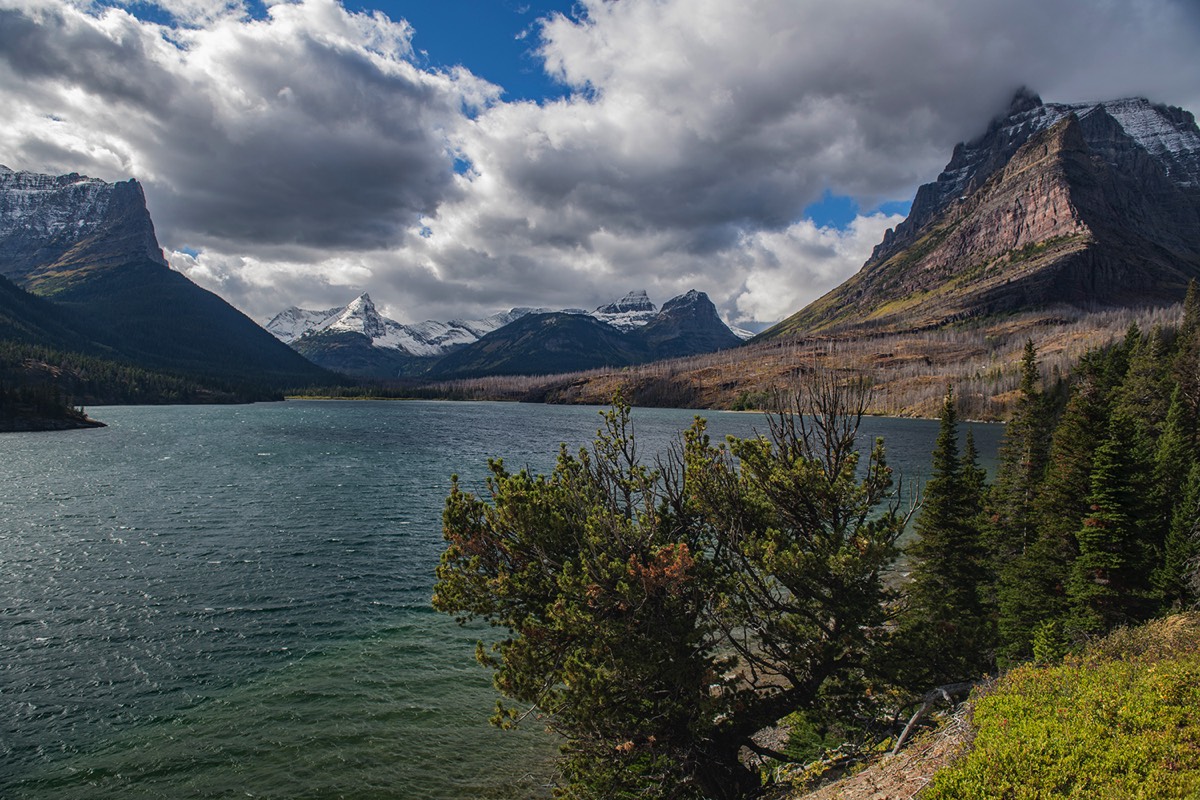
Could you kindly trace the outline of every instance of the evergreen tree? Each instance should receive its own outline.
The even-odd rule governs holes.
[[[992,522],[989,545],[997,566],[1008,564],[1033,541],[1036,531],[1033,501],[1042,479],[1046,464],[1049,426],[1046,407],[1040,388],[1040,377],[1036,349],[1031,339],[1026,341],[1021,367],[1020,399],[1006,428],[996,480],[989,497]]]
[[[901,617],[897,636],[903,682],[915,690],[976,677],[991,667],[991,623],[981,595],[986,582],[985,556],[980,539],[982,481],[971,437],[967,454],[959,458],[957,418],[952,390],[948,389],[943,403],[939,433],[933,453],[932,474],[925,488],[922,509],[915,526],[916,539],[906,550],[911,566],[911,582],[906,591],[908,603]]]
[[[1161,327],[1155,326],[1147,336],[1137,338],[1132,344],[1127,369],[1116,395],[1113,412],[1123,414],[1135,424],[1136,440],[1140,446],[1153,447],[1159,436],[1166,421],[1171,396],[1170,367],[1167,345]],[[1150,458],[1152,451],[1142,456]]]
[[[1200,289],[1195,278],[1189,284],[1184,304],[1183,318],[1177,336],[1176,353],[1172,369],[1175,380],[1181,391],[1183,400],[1191,412],[1193,420],[1200,419]],[[1194,428],[1193,436],[1198,432]]]
[[[476,658],[493,669],[496,686],[505,696],[537,709],[564,740],[560,797],[591,800],[622,798],[718,800],[761,796],[761,775],[741,758],[742,751],[768,752],[753,735],[791,713],[832,708],[842,695],[869,702],[862,676],[884,620],[885,575],[908,517],[894,503],[879,509],[894,493],[881,441],[866,455],[855,444],[868,393],[861,383],[848,388],[831,378],[817,378],[793,408],[771,417],[771,435],[713,447],[698,420],[677,452],[653,470],[638,463],[626,405],[611,411],[593,447],[573,457],[564,450],[549,476],[510,471],[492,461],[488,498],[475,497],[453,482],[443,517],[447,545],[438,568],[433,606],[461,618],[486,620],[509,633],[489,650],[480,645]],[[494,722],[512,723],[516,709],[500,708]]]
[[[1076,533],[1087,511],[1093,459],[1107,425],[1109,397],[1108,360],[1091,353],[1081,361],[1078,375],[1065,409],[1051,439],[1045,479],[1040,486],[1034,504],[1037,534],[1032,544],[1003,567],[998,594],[1000,652],[1004,663],[1018,663],[1033,655],[1034,638],[1041,629],[1043,639],[1062,627],[1044,628],[1049,621],[1062,619],[1067,613],[1067,587],[1073,563],[1078,554]]]
[[[979,453],[972,428],[968,428],[966,432],[963,455],[960,463],[963,484],[968,497],[973,505],[971,512],[974,516],[977,529],[982,530],[983,520],[982,516],[985,508],[988,489],[986,482],[987,476],[986,470],[979,463]]]
[[[1146,542],[1146,520],[1151,511],[1147,496],[1152,466],[1139,455],[1146,449],[1137,441],[1137,425],[1127,415],[1114,412],[1106,439],[1096,451],[1089,495],[1089,512],[1077,533],[1079,555],[1074,562],[1068,592],[1072,616],[1070,628],[1073,633],[1101,633],[1119,625],[1147,618],[1151,610],[1151,573],[1154,563],[1153,552]]]
[[[1194,460],[1180,494],[1179,501],[1173,509],[1161,566],[1154,576],[1154,583],[1165,609],[1176,610],[1190,607],[1200,600],[1200,583],[1196,582],[1200,576],[1198,559],[1200,555],[1200,460]]]

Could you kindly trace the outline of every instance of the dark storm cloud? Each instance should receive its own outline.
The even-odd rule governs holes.
[[[145,108],[166,94],[171,81],[164,81],[157,71],[149,74],[138,68],[147,61],[142,39],[134,30],[132,35],[111,37],[87,25],[72,24],[63,9],[48,9],[35,17],[24,11],[0,8],[0,59],[9,70],[13,80],[49,82],[65,86],[73,86],[111,102],[125,102]]]
[[[933,179],[955,143],[978,134],[1023,83],[1061,100],[1139,91],[1179,103],[1197,98],[1200,62],[1185,55],[1200,37],[1169,25],[1184,6],[1176,2],[991,1],[957,2],[866,0],[850,3],[756,0],[740,4],[701,0],[611,4],[595,1],[582,19],[558,18],[546,26],[544,51],[551,69],[587,94],[543,114],[541,139],[505,136],[510,145],[492,143],[492,163],[527,199],[546,208],[576,209],[599,226],[640,232],[665,228],[693,231],[698,251],[725,249],[731,237],[721,228],[782,229],[828,189],[858,197],[865,205],[908,196],[918,183]],[[556,115],[587,115],[589,122],[554,126]]]
[[[1200,111],[1200,14],[1192,0],[744,0],[583,0],[576,16],[546,19],[538,30],[545,67],[575,92],[551,103],[502,103],[496,89],[464,72],[434,73],[413,66],[408,25],[346,11],[332,0],[270,3],[267,20],[239,18],[236,10],[207,13],[199,0],[162,0],[195,17],[173,31],[73,0],[0,0],[0,99],[10,116],[0,132],[0,161],[12,166],[142,179],[165,246],[202,250],[198,258],[177,254],[172,263],[260,318],[296,301],[330,308],[365,290],[404,319],[479,315],[512,305],[595,305],[644,287],[660,302],[691,287],[704,290],[723,308],[745,318],[774,319],[814,299],[857,269],[893,218],[863,215],[843,230],[821,229],[801,217],[826,192],[850,196],[868,211],[884,200],[906,200],[947,163],[955,143],[978,135],[1023,84],[1056,102],[1138,95]]]
[[[207,241],[234,251],[293,244],[329,250],[368,250],[401,243],[406,230],[454,193],[450,138],[472,93],[487,93],[486,86],[465,75],[465,87],[448,75],[421,72],[405,60],[408,28],[395,29],[391,53],[370,47],[370,36],[390,33],[382,20],[352,17],[330,1],[313,0],[304,4],[278,7],[266,21],[223,20],[206,30],[169,31],[148,26],[115,9],[95,18],[68,7],[37,12],[4,9],[0,25],[0,54],[11,71],[10,85],[25,84],[16,91],[78,127],[97,125],[119,166],[133,170],[146,184],[160,232],[177,245]],[[112,164],[65,164],[58,168],[105,174]],[[40,143],[32,137],[16,145],[34,153]]]

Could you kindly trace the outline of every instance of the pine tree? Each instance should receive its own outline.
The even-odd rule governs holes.
[[[1156,442],[1166,421],[1171,394],[1170,367],[1167,345],[1160,327],[1156,325],[1148,336],[1138,338],[1132,343],[1127,370],[1116,394],[1114,410],[1126,416],[1134,423],[1139,443],[1149,446]]]
[[[943,403],[939,433],[933,453],[932,475],[925,488],[922,510],[915,527],[916,539],[906,551],[911,563],[911,583],[907,590],[908,604],[900,620],[897,637],[903,682],[915,689],[976,677],[991,667],[991,625],[982,594],[986,582],[985,556],[980,539],[982,473],[977,465],[973,437],[969,437],[966,455],[960,458],[958,448],[957,418],[952,391],[948,389]]]
[[[1153,553],[1146,543],[1146,519],[1151,510],[1147,495],[1151,465],[1140,456],[1146,448],[1138,442],[1137,425],[1124,413],[1114,413],[1109,425],[1108,436],[1098,449],[1094,460],[1089,497],[1089,512],[1077,533],[1079,555],[1074,562],[1068,592],[1072,615],[1071,628],[1074,633],[1100,633],[1119,625],[1143,619],[1151,612],[1151,572],[1154,562]]]
[[[970,512],[976,520],[976,526],[982,529],[982,518],[988,488],[986,484],[987,471],[979,465],[979,453],[975,440],[973,430],[968,427],[965,438],[964,451],[960,464],[962,480],[969,501],[972,505]]]
[[[1033,501],[1043,477],[1047,458],[1048,432],[1047,411],[1040,388],[1040,377],[1036,349],[1031,339],[1027,340],[1022,360],[1021,396],[1006,429],[996,481],[990,494],[990,511],[992,522],[989,545],[997,566],[1009,563],[1033,541],[1036,531]]]
[[[1172,367],[1173,376],[1182,393],[1182,398],[1192,413],[1193,420],[1200,418],[1200,289],[1195,278],[1189,284],[1184,304],[1183,318],[1178,332],[1175,358]]]
[[[1045,467],[1047,427],[1044,398],[1039,388],[1040,378],[1036,350],[1031,339],[1027,340],[1021,364],[1020,398],[1006,427],[996,479],[987,496],[984,542],[987,551],[992,582],[987,590],[989,603],[998,609],[1003,609],[1004,599],[1012,587],[1021,582],[1018,565],[1027,548],[1036,539],[1036,520],[1032,503]]]
[[[1031,657],[1035,638],[1048,622],[1065,618],[1068,607],[1066,594],[1073,563],[1078,554],[1076,533],[1087,511],[1093,460],[1107,423],[1110,388],[1107,384],[1108,359],[1090,355],[1082,360],[1074,387],[1050,444],[1046,474],[1034,503],[1037,534],[1032,544],[1004,566],[997,599],[999,611],[998,625],[1002,659],[1007,663],[1017,663]]]
[[[1161,566],[1154,576],[1154,582],[1164,608],[1175,610],[1191,607],[1200,597],[1200,585],[1197,580],[1200,576],[1198,559],[1200,555],[1200,460],[1194,460],[1181,489],[1179,500],[1173,508]]]

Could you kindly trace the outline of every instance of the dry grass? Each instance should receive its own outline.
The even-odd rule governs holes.
[[[970,704],[964,704],[945,718],[939,728],[916,739],[897,755],[883,755],[860,771],[811,791],[785,795],[780,800],[882,800],[910,800],[918,795],[930,782],[937,771],[968,750],[974,734],[970,722]]]
[[[618,389],[635,405],[705,408],[751,408],[766,402],[774,392],[790,387],[798,374],[818,366],[854,374],[866,374],[874,381],[869,413],[892,416],[936,417],[947,384],[954,384],[963,417],[985,420],[1005,419],[1020,381],[1020,359],[1026,339],[1032,339],[1038,347],[1044,379],[1066,374],[1086,351],[1122,338],[1134,321],[1145,331],[1155,325],[1177,325],[1182,306],[1169,307],[1088,312],[1070,308],[1014,316],[968,326],[895,334],[798,337],[754,344],[723,352],[632,367],[549,376],[492,377],[435,384],[429,389],[442,395],[465,399],[523,400],[572,404],[606,404]]]

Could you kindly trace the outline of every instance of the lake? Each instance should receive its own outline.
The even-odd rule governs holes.
[[[462,629],[428,604],[441,545],[440,514],[453,472],[469,487],[481,487],[488,456],[503,456],[508,466],[549,471],[562,441],[575,448],[590,441],[599,423],[598,408],[485,403],[291,401],[247,406],[108,407],[88,409],[107,429],[0,436],[0,794],[4,798],[181,798],[185,797],[520,798],[544,795],[556,744],[530,720],[527,729],[502,733],[486,723],[496,700],[488,673],[473,662],[474,643],[487,629]],[[926,476],[937,422],[867,418],[863,442],[884,435],[892,464],[911,486]],[[697,411],[634,409],[633,421],[643,455],[664,448]],[[715,437],[750,434],[767,426],[758,414],[703,412]],[[975,425],[980,452],[993,461],[1003,428]]]

